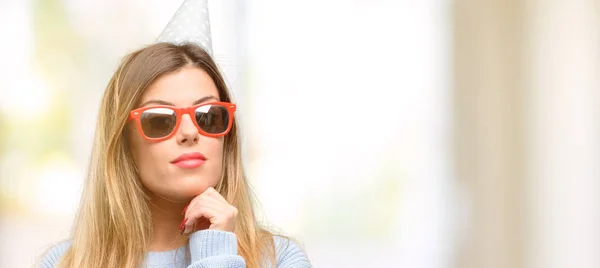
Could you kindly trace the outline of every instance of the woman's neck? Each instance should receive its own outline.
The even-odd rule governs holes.
[[[149,208],[151,212],[153,228],[153,233],[148,250],[151,251],[169,251],[184,246],[187,242],[187,236],[180,235],[179,227],[183,219],[182,211],[187,203],[178,203],[153,194],[150,194]]]

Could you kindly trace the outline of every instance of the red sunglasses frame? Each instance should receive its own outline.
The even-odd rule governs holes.
[[[234,118],[234,113],[236,110],[236,105],[228,102],[210,102],[196,105],[184,108],[163,105],[155,106],[150,106],[136,109],[131,111],[129,116],[128,121],[135,120],[138,131],[145,139],[156,142],[166,140],[172,137],[177,131],[182,120],[182,116],[185,114],[189,115],[200,134],[210,137],[220,137],[226,135],[231,129]],[[143,131],[140,118],[143,113],[147,110],[156,108],[166,108],[174,111],[176,115],[176,123],[171,133],[164,137],[156,138],[151,138],[145,135]],[[194,119],[195,117],[195,112],[198,108],[207,105],[217,105],[225,107],[229,114],[230,119],[227,128],[223,133],[215,134],[208,133],[202,130]]]

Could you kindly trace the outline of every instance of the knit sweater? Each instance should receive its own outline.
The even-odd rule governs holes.
[[[143,267],[154,268],[246,268],[245,260],[237,253],[237,238],[235,234],[230,232],[211,230],[202,230],[191,234],[189,238],[189,243],[182,247],[170,251],[156,252],[147,252]],[[311,265],[306,255],[297,244],[287,239],[278,236],[274,236],[276,255],[277,268],[309,268]],[[66,241],[56,245],[50,249],[42,259],[40,268],[51,268],[55,266],[62,255],[71,245],[70,241]]]

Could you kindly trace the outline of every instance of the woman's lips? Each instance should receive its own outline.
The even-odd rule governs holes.
[[[189,169],[198,167],[202,165],[205,161],[200,159],[187,159],[189,160],[184,160],[173,163],[175,165],[182,168],[187,168]]]
[[[178,157],[172,161],[170,162],[173,164],[179,167],[184,168],[195,168],[200,166],[206,161],[206,157],[200,153],[196,152],[195,153],[191,153],[183,154]]]

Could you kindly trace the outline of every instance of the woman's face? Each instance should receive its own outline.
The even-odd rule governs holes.
[[[138,131],[134,123],[128,124],[128,133],[131,143],[131,148],[143,185],[155,195],[171,200],[184,202],[200,194],[209,187],[215,187],[222,174],[223,137],[215,138],[200,135],[189,114],[185,114],[172,137],[163,141],[155,142],[144,139]],[[139,108],[148,106],[163,105],[171,105],[177,107],[187,107],[198,104],[197,100],[204,99],[201,103],[220,101],[218,91],[212,79],[204,70],[193,67],[185,67],[178,71],[163,75],[149,86],[142,96]],[[199,166],[172,162],[183,154],[194,154],[201,153],[207,159]]]

